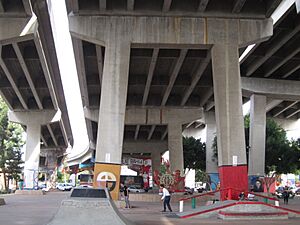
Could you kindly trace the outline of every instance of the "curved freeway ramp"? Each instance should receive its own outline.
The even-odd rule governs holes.
[[[110,198],[108,192],[102,189],[74,189],[71,195],[70,199],[62,201],[61,205],[57,213],[48,225],[99,225],[133,225],[135,224],[129,221],[119,212],[114,203]]]

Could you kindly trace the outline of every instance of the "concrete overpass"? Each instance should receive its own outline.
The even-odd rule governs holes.
[[[247,45],[265,41],[273,35],[272,20],[268,19],[281,1],[254,1],[240,0],[236,1],[198,0],[189,1],[169,0],[145,1],[138,0],[116,1],[96,0],[87,2],[79,0],[67,1],[69,20],[82,96],[90,140],[95,143],[96,153],[95,176],[102,171],[111,172],[118,176],[118,166],[121,162],[122,146],[127,142],[137,142],[168,141],[172,168],[183,169],[181,139],[182,128],[187,126],[197,119],[203,119],[211,111],[216,115],[219,152],[219,170],[223,187],[235,182],[230,169],[239,169],[238,173],[247,174],[245,152],[242,109],[242,87],[245,100],[254,94],[262,94],[253,89],[249,80],[241,80],[240,76],[245,77],[239,67],[239,56]],[[181,110],[185,110],[184,119],[178,119],[177,115]],[[244,178],[238,183],[247,186]],[[274,93],[270,89],[268,95],[273,97]],[[196,118],[193,113],[198,110]]]
[[[293,5],[274,26],[269,18],[281,1],[259,1],[241,0],[233,1],[203,0],[192,0],[185,2],[178,0],[157,0],[153,1],[133,0],[72,0],[66,0],[70,25],[89,137],[96,150],[95,175],[108,172],[118,176],[122,152],[137,152],[142,148],[152,156],[157,169],[161,152],[169,148],[172,169],[183,169],[183,159],[181,137],[183,128],[193,125],[195,120],[201,120],[213,129],[217,129],[219,152],[219,166],[208,164],[208,173],[220,172],[222,187],[241,185],[246,189],[247,183],[247,170],[244,143],[243,120],[241,106],[243,101],[252,100],[252,123],[251,138],[252,148],[257,150],[250,161],[249,170],[250,175],[264,174],[263,157],[265,115],[286,118],[299,118],[299,55],[299,17]],[[32,19],[32,24],[25,29],[32,14],[30,1],[8,1],[0,0],[1,43],[1,56],[0,65],[1,93],[12,111],[10,118],[25,125],[29,134],[27,143],[37,144],[42,137],[42,149],[65,149],[69,141],[73,142],[62,89],[46,1],[31,1],[38,23]],[[255,47],[241,62],[241,68],[238,59],[247,45],[256,43]],[[37,168],[39,148],[30,147],[35,153],[33,159],[25,159]],[[63,118],[53,120],[60,110]],[[238,180],[229,174],[239,173]],[[91,153],[83,152],[83,158]],[[28,168],[31,172],[36,169]]]
[[[31,1],[27,0],[19,1],[8,1],[0,0],[0,48],[1,52],[0,63],[0,93],[2,97],[8,105],[10,110],[9,117],[10,120],[22,124],[27,133],[24,175],[25,173],[25,188],[33,188],[37,183],[37,178],[39,167],[39,159],[40,155],[46,158],[46,164],[40,166],[45,166],[51,169],[55,169],[57,162],[57,157],[63,154],[69,144],[73,145],[73,139],[64,96],[51,29],[47,7],[44,1]]]

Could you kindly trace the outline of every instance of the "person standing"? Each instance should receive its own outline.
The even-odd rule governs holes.
[[[129,193],[128,189],[126,185],[124,185],[123,189],[125,202],[126,204],[125,208],[132,208],[130,206],[129,197]]]
[[[286,186],[283,191],[282,195],[284,200],[284,204],[288,204],[289,195],[289,191],[287,186]]]
[[[161,212],[166,212],[166,205],[171,213],[172,211],[170,204],[171,197],[169,191],[165,188],[164,184],[160,184],[160,186],[162,189],[162,195],[163,193],[161,200],[162,202],[163,200],[163,204],[164,210]]]

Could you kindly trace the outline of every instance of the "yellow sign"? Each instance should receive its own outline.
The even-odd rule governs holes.
[[[110,192],[111,198],[114,200],[118,200],[119,196],[120,177],[121,165],[113,164],[96,163],[94,167],[94,181],[93,186],[96,188],[107,188]]]

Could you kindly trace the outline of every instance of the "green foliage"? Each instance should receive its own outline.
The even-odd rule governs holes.
[[[57,180],[58,182],[62,182],[63,180],[63,174],[61,172],[57,171]]]
[[[251,128],[250,127],[250,114],[248,114],[244,116],[244,127],[247,129]]]
[[[60,183],[64,183],[69,181],[70,176],[71,175],[65,172],[62,173],[62,172],[57,171],[57,182]]]
[[[183,144],[184,164],[184,168],[205,170],[206,162],[206,144],[199,139],[195,139],[194,137],[183,137]]]
[[[210,182],[209,177],[206,172],[200,169],[196,169],[195,172],[195,182],[205,182],[209,183]]]
[[[22,158],[21,147],[25,144],[22,140],[22,135],[23,131],[22,127],[18,124],[12,123],[8,121],[8,115],[7,117],[8,107],[0,96],[0,169],[4,175],[4,176],[9,175],[13,177],[17,182],[19,179],[22,171],[22,167],[20,165],[24,162],[20,159]]]
[[[165,163],[164,163],[160,165],[159,169],[159,173],[162,174],[166,174],[167,170],[167,167]]]

